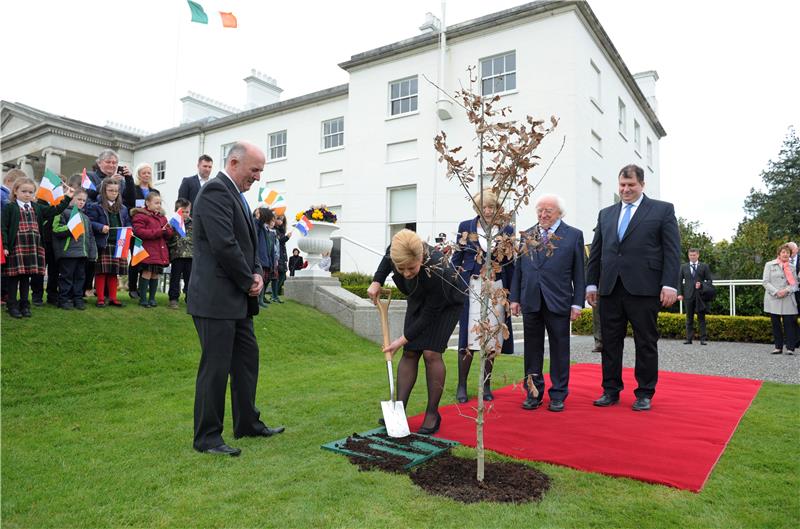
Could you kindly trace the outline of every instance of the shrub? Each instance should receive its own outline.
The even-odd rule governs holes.
[[[340,280],[341,286],[361,286],[366,285],[365,290],[372,281],[372,276],[366,274],[355,272],[334,272],[332,275]]]
[[[352,293],[364,299],[368,299],[367,290],[369,286],[368,284],[354,285],[348,285],[342,284],[342,287]],[[392,299],[397,300],[402,300],[406,299],[406,296],[396,288],[390,287],[392,291]],[[590,318],[591,321],[591,315]]]
[[[734,316],[706,315],[708,336],[715,341],[722,341],[756,343],[772,343],[771,323],[769,317],[759,316]],[[685,338],[685,315],[662,312],[658,317],[658,330],[662,338]],[[591,309],[583,309],[581,315],[572,325],[573,333],[580,335],[592,335],[592,314]],[[628,335],[632,337],[632,330],[629,324],[628,329]]]

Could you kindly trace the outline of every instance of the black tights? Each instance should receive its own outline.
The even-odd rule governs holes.
[[[480,356],[480,351],[468,350],[464,349],[459,351],[458,356],[458,379],[457,392],[463,389],[465,397],[467,395],[466,386],[469,373],[473,357],[476,353]],[[493,367],[493,359],[486,358],[484,365],[485,371],[484,392],[490,392],[491,382],[491,378]]]
[[[438,408],[445,382],[446,368],[442,358],[442,353],[427,350],[423,351],[404,351],[401,359],[398,364],[397,385],[397,398],[402,401],[407,410],[409,397],[417,378],[419,358],[424,357],[428,398],[425,417],[422,426],[427,427],[434,427],[438,417]]]

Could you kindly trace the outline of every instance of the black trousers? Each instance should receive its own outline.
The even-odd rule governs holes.
[[[60,304],[68,304],[72,302],[81,302],[84,293],[83,289],[85,277],[85,271],[87,258],[66,258],[62,257],[59,261],[59,296],[58,300]]]
[[[138,292],[138,282],[140,271],[140,266],[129,266],[128,279],[128,292]]]
[[[45,242],[45,258],[47,281],[46,294],[47,292],[47,302],[55,304],[59,295],[59,269],[52,246],[51,242]],[[32,275],[30,278],[31,299],[38,302],[43,300],[45,291],[44,282],[44,275]]]
[[[636,296],[629,293],[619,279],[610,295],[601,297],[602,309],[600,314],[603,339],[602,366],[604,392],[615,398],[623,390],[622,371],[622,362],[625,337],[629,321],[633,329],[635,346],[635,375],[638,385],[634,392],[637,398],[650,398],[654,395],[658,377],[658,353],[657,344],[659,336],[657,326],[657,318],[660,306],[659,296]]]
[[[549,394],[551,400],[564,400],[568,394],[568,389],[570,366],[570,346],[569,315],[555,314],[548,309],[544,299],[541,299],[541,310],[537,312],[523,313],[525,387],[529,395],[528,382],[528,377],[532,376],[533,383],[539,393],[537,399],[541,401],[543,397],[545,386],[543,374],[544,342],[545,328],[548,335],[550,358],[550,372],[551,386]]]
[[[782,349],[785,345],[788,350],[794,350],[797,342],[796,315],[782,315],[770,314],[774,344],[776,349]],[[783,328],[781,328],[781,320],[783,324]]]
[[[694,334],[694,319],[696,304],[696,300],[694,297],[690,299],[685,299],[686,315],[686,337],[689,341],[693,340]],[[705,313],[705,311],[696,312],[699,328],[700,338],[703,342],[707,339]]]
[[[84,292],[93,290],[93,285],[95,273],[95,262],[87,260],[85,267],[85,276],[83,288]]]
[[[197,376],[194,409],[194,447],[201,451],[219,446],[224,442],[222,436],[227,384],[230,376],[231,403],[234,433],[235,437],[253,435],[263,430],[266,426],[259,420],[260,412],[255,405],[255,398],[259,367],[259,348],[255,337],[252,317],[239,320],[226,320],[203,318],[195,316],[193,320],[199,337],[202,352]]]
[[[191,274],[192,262],[192,258],[176,258],[171,263],[170,283],[168,295],[170,300],[179,300],[181,289],[181,277],[184,281],[183,292],[186,295]]]
[[[14,308],[28,308],[30,305],[29,297],[30,278],[35,276],[26,276],[11,276],[5,277],[1,280],[7,284],[8,291],[7,306],[9,309]],[[17,294],[19,291],[19,299],[18,301]]]

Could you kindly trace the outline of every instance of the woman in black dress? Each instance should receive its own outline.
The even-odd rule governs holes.
[[[398,398],[406,406],[417,377],[419,358],[423,358],[425,363],[428,398],[425,418],[418,432],[429,435],[438,431],[441,421],[438,407],[444,387],[446,371],[442,356],[460,316],[466,295],[458,288],[457,273],[449,264],[443,263],[442,253],[423,243],[417,234],[405,228],[394,236],[391,244],[378,269],[368,290],[371,299],[376,303],[382,285],[389,273],[393,271],[393,280],[398,289],[408,297],[403,334],[388,345],[384,352],[393,353],[403,346],[403,355],[398,365],[397,384]]]

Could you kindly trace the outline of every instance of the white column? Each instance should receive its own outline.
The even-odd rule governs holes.
[[[32,163],[27,155],[21,157],[17,159],[16,164],[17,167],[25,172],[28,177],[34,179],[34,172]]]
[[[61,175],[61,166],[62,158],[66,155],[66,151],[52,148],[47,148],[42,151],[42,154],[45,158],[45,169],[49,169],[57,175]]]

